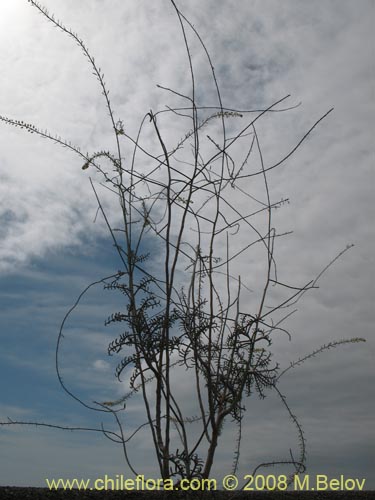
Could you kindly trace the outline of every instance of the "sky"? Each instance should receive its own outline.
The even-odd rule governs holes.
[[[361,336],[367,343],[346,344],[324,352],[284,375],[279,387],[302,426],[307,444],[307,471],[311,477],[325,473],[328,477],[366,478],[365,489],[374,489],[374,314],[374,193],[375,43],[373,31],[375,8],[374,0],[284,0],[193,0],[177,3],[201,35],[212,58],[225,107],[240,110],[264,109],[289,94],[282,106],[295,108],[287,112],[265,114],[258,126],[265,164],[270,166],[286,155],[320,117],[334,108],[289,160],[268,175],[273,200],[289,199],[274,215],[280,231],[294,231],[276,243],[279,275],[295,285],[310,281],[343,250],[350,246],[319,280],[319,288],[304,295],[287,326],[293,340],[277,336],[273,348],[281,368],[327,343]],[[55,347],[62,319],[86,286],[118,271],[120,263],[103,220],[97,214],[97,205],[88,176],[98,185],[100,175],[82,169],[82,159],[54,143],[0,121],[0,421],[15,420],[99,428],[104,416],[81,407],[60,388],[55,371]],[[44,18],[25,0],[2,0],[0,7],[0,115],[33,124],[76,144],[84,151],[114,150],[115,146],[101,89],[79,47]],[[44,0],[44,5],[67,26],[80,35],[103,72],[117,119],[122,119],[128,135],[134,137],[144,114],[183,103],[177,96],[156,86],[160,84],[186,95],[191,91],[188,64],[180,28],[171,4],[166,0]],[[45,486],[45,478],[92,478],[118,474],[133,477],[123,461],[120,447],[98,433],[65,431],[27,426],[4,426],[0,428],[0,485]],[[118,298],[98,285],[91,288],[69,318],[68,330],[62,346],[62,368],[66,384],[85,401],[116,399],[127,389],[113,377],[118,359],[108,358],[107,347],[114,333],[103,322],[120,304]],[[293,424],[276,394],[270,392],[264,400],[249,399],[242,431],[239,477],[252,472],[259,463],[289,458],[289,449],[298,454],[298,441]],[[202,105],[217,106],[204,54],[190,33],[192,53],[197,77],[197,98]],[[158,476],[148,430],[137,435],[130,450],[136,469],[152,478]],[[233,458],[234,429],[228,421],[228,429],[222,435],[212,476],[219,479],[230,472]],[[146,419],[140,398],[133,398],[125,413],[126,431]],[[256,289],[259,270],[256,251],[248,254],[242,268],[251,289]],[[164,126],[170,143],[185,135],[179,119]],[[103,189],[99,192],[116,222],[116,200]],[[254,196],[257,185],[244,182],[242,187]],[[150,131],[145,132],[144,145],[152,145]],[[153,252],[149,264],[156,267],[159,256]],[[183,394],[187,378],[177,375]],[[157,248],[150,239],[145,250]],[[233,252],[240,242],[233,237]]]

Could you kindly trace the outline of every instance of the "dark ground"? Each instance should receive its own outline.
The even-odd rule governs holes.
[[[221,491],[193,492],[164,492],[158,491],[152,492],[96,491],[74,490],[66,490],[60,489],[52,491],[47,488],[7,487],[0,487],[0,500],[13,500],[17,499],[28,500],[50,499],[63,500],[78,499],[97,500],[101,499],[106,500],[190,500],[306,500],[375,500],[375,491],[323,491],[287,492],[283,491],[273,492],[225,492]]]

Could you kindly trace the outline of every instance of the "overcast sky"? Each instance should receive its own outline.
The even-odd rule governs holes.
[[[225,107],[240,109],[263,109],[290,93],[286,106],[301,105],[289,112],[269,114],[260,128],[266,165],[272,165],[292,148],[309,128],[330,109],[334,109],[286,164],[269,176],[273,199],[290,198],[278,216],[281,229],[294,231],[277,249],[280,273],[287,281],[301,284],[313,279],[345,246],[354,244],[319,281],[320,289],[304,295],[288,325],[293,340],[275,339],[275,359],[282,367],[328,342],[360,336],[368,341],[334,348],[288,372],[279,384],[304,430],[307,443],[307,471],[310,475],[323,474],[366,479],[366,489],[374,489],[374,298],[374,194],[375,42],[374,34],[375,6],[374,0],[192,0],[178,3],[204,39],[213,60]],[[81,160],[56,144],[0,122],[0,418],[68,425],[100,426],[101,416],[84,409],[65,395],[57,383],[54,361],[55,344],[62,319],[81,291],[91,282],[116,272],[120,265],[102,220],[95,221],[96,202]],[[46,21],[26,0],[2,0],[0,6],[0,115],[31,123],[78,144],[83,152],[114,148],[105,102],[91,69],[77,45]],[[157,83],[186,93],[190,92],[187,60],[176,16],[169,0],[44,0],[44,5],[84,40],[104,74],[117,117],[123,120],[128,134],[134,136],[145,113],[182,103],[176,97],[156,87]],[[45,486],[45,478],[90,478],[119,474],[132,475],[122,461],[121,448],[100,435],[14,426],[0,428],[0,485]],[[118,397],[127,390],[113,378],[116,361],[105,354],[112,333],[103,327],[104,319],[115,310],[112,296],[100,287],[93,287],[70,319],[69,334],[64,345],[64,376],[68,385],[86,401]],[[263,401],[247,401],[248,413],[243,422],[240,478],[261,462],[288,459],[290,447],[297,456],[298,442],[292,422],[277,397],[272,393]],[[138,472],[158,477],[148,431],[134,439],[133,462]],[[202,104],[217,105],[201,48],[191,43],[198,77],[198,98]],[[231,471],[234,434],[230,427],[223,435],[212,476],[219,479]],[[126,430],[145,419],[140,399],[135,399],[126,416]]]

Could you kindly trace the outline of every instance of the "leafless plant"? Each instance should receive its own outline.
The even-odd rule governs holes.
[[[192,91],[187,95],[173,89],[158,86],[181,101],[183,105],[147,113],[142,120],[137,137],[129,136],[122,120],[115,116],[103,74],[80,37],[65,26],[36,1],[27,0],[46,18],[78,44],[86,57],[99,83],[107,109],[115,143],[115,152],[105,151],[83,154],[79,147],[31,124],[1,116],[2,122],[20,127],[68,148],[83,160],[82,170],[95,169],[103,175],[102,184],[118,198],[122,224],[120,228],[113,227],[92,179],[92,189],[119,256],[121,270],[88,286],[65,317],[58,338],[56,350],[56,370],[60,384],[69,395],[90,409],[112,414],[118,426],[118,433],[102,428],[69,428],[103,433],[109,439],[123,446],[125,459],[133,473],[138,473],[128,457],[127,444],[140,429],[149,429],[162,479],[209,478],[223,426],[229,418],[239,426],[239,437],[236,445],[233,472],[237,471],[241,439],[241,424],[250,396],[256,393],[263,399],[267,390],[275,390],[297,428],[300,445],[300,456],[260,465],[256,468],[283,463],[291,463],[295,474],[305,470],[305,440],[301,426],[278,387],[279,379],[286,371],[323,350],[348,342],[364,341],[359,338],[331,342],[282,371],[273,360],[271,346],[274,335],[284,334],[290,339],[290,334],[281,324],[295,311],[290,309],[306,292],[316,287],[319,276],[302,285],[279,282],[275,258],[275,243],[289,233],[277,233],[273,219],[274,211],[287,203],[287,199],[273,200],[268,183],[270,173],[289,159],[314,129],[332,110],[317,119],[289,152],[276,163],[266,166],[257,125],[266,114],[286,111],[294,107],[282,107],[289,96],[277,100],[262,110],[237,110],[224,106],[211,58],[201,37],[173,0],[169,0],[179,22],[186,51]],[[129,392],[115,401],[87,403],[76,396],[65,384],[60,374],[59,353],[65,321],[89,287],[102,282],[105,288],[123,294],[125,303],[124,309],[111,315],[105,325],[121,324],[123,332],[108,345],[108,354],[123,354],[115,372],[118,379],[122,376],[129,382]],[[204,52],[216,91],[217,105],[205,106],[198,102],[196,74],[189,43],[189,36],[195,36]],[[129,435],[125,435],[120,417],[130,398],[138,394],[143,397],[146,421]],[[189,408],[195,405],[196,413],[187,415],[181,391],[182,374],[191,386]],[[168,133],[172,124],[183,124],[187,133],[173,145]],[[251,251],[258,261],[259,274],[253,277],[246,272]],[[142,139],[143,130],[148,127],[153,131],[156,145],[149,147]],[[67,428],[50,424],[9,420],[0,425],[28,424]],[[124,142],[133,146],[132,157],[123,159],[122,150]],[[271,290],[276,290],[280,301],[273,305],[268,304]],[[148,253],[151,243],[154,255]]]

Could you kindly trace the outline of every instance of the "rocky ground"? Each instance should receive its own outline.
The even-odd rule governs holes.
[[[286,492],[282,491],[274,492],[225,492],[221,491],[209,492],[147,492],[101,491],[67,490],[60,489],[53,491],[46,488],[6,487],[0,487],[0,500],[13,500],[17,499],[24,500],[54,499],[59,500],[81,499],[94,500],[157,500],[332,500],[375,500],[375,491],[354,491],[350,492],[338,491],[333,492],[327,491],[313,492],[309,491],[301,492]]]

